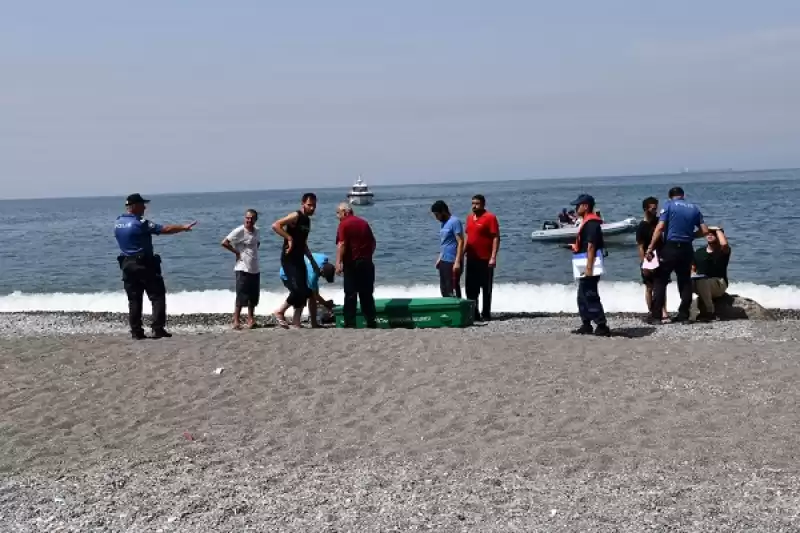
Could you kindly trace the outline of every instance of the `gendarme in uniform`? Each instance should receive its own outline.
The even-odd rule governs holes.
[[[194,224],[182,226],[164,226],[145,219],[144,215],[145,205],[150,202],[138,194],[132,194],[126,198],[127,212],[119,216],[115,222],[114,234],[120,250],[118,260],[129,305],[129,323],[132,336],[136,339],[145,338],[142,322],[143,298],[145,291],[152,304],[152,329],[155,338],[172,336],[165,330],[166,320],[166,291],[161,268],[161,259],[153,250],[152,236],[189,231]]]

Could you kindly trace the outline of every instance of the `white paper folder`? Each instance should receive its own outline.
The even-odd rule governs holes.
[[[587,253],[577,253],[573,255],[572,261],[573,275],[575,279],[583,277],[584,275],[587,263]],[[605,274],[603,250],[596,250],[595,259],[593,267],[593,275],[596,276]]]

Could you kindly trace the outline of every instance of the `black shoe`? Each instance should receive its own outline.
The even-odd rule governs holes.
[[[133,340],[144,340],[148,338],[145,334],[144,331],[136,331],[131,333],[131,336]]]
[[[153,330],[153,338],[157,339],[164,338],[171,338],[173,335],[164,329],[163,328],[159,329]]]
[[[589,335],[593,333],[594,333],[594,331],[591,325],[592,324],[583,324],[580,328],[576,329],[571,332],[572,334],[585,335]]]
[[[717,319],[714,313],[700,313],[696,318],[696,322],[707,323],[713,322]]]
[[[687,324],[691,321],[689,315],[677,314],[671,321],[672,323]]]
[[[603,324],[598,326],[597,327],[594,332],[595,336],[610,337],[611,335],[611,331],[609,327],[607,325]]]

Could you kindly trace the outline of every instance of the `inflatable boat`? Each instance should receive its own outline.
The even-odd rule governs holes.
[[[541,230],[533,231],[531,235],[532,241],[539,242],[574,242],[579,228],[579,226],[563,226],[553,222],[545,222]],[[635,233],[639,224],[639,220],[633,216],[620,221],[602,224],[604,238],[620,236]]]

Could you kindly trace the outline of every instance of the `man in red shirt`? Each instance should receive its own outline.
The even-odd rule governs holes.
[[[373,260],[373,256],[376,246],[376,242],[370,226],[367,221],[355,215],[351,206],[345,202],[337,207],[337,217],[340,221],[337,231],[337,250],[336,269],[338,274],[343,275],[343,287],[345,295],[343,312],[344,326],[348,328],[356,328],[356,303],[360,301],[362,311],[368,328],[376,328],[376,311],[374,299],[375,270]]]
[[[466,244],[465,248],[466,262],[466,277],[465,286],[466,298],[475,301],[475,319],[487,321],[491,320],[491,300],[493,277],[500,240],[499,224],[496,216],[485,209],[485,197],[479,193],[472,197],[472,212],[466,219]],[[483,292],[483,305],[480,314],[478,308],[478,295]]]

